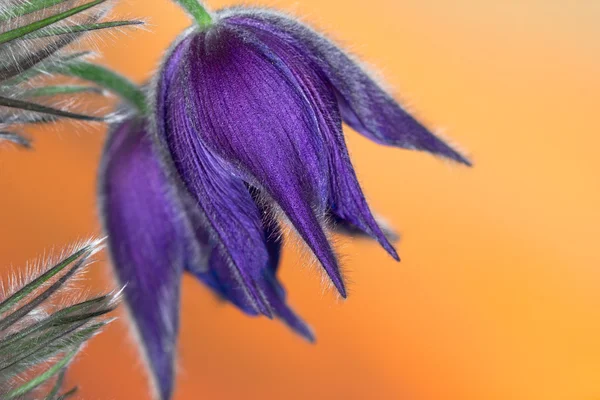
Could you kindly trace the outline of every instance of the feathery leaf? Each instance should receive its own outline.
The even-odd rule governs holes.
[[[20,4],[6,10],[0,11],[0,22],[15,18],[35,12],[44,9],[49,8],[61,3],[65,2],[70,0],[34,0],[36,1],[31,1]]]
[[[4,140],[5,141],[11,142],[21,146],[25,148],[29,148],[31,147],[31,143],[29,140],[22,136],[16,133],[8,132],[0,132],[0,142]]]
[[[0,34],[0,44],[6,43],[24,36],[58,22],[105,2],[107,0],[95,0],[91,2],[54,15],[11,30]]]
[[[59,117],[88,121],[102,121],[104,118],[75,113],[46,106],[22,100],[13,99],[0,96],[0,106],[41,113],[47,114]]]
[[[44,383],[50,379],[68,365],[75,356],[79,349],[75,349],[69,353],[58,362],[48,369],[43,373],[19,387],[6,394],[6,399],[8,400],[13,399],[26,394]]]
[[[67,282],[73,280],[89,263],[91,256],[101,248],[102,241],[97,240],[81,246],[57,263],[22,286],[0,303],[0,399],[15,399],[24,396],[35,398],[45,397],[40,392],[47,392],[45,398],[55,400],[64,396],[69,398],[73,391],[58,396],[63,380],[66,366],[88,340],[102,330],[112,320],[104,317],[117,307],[119,293],[113,293],[95,297],[73,304],[64,306],[57,304],[53,299],[63,298],[57,295],[65,290]],[[47,370],[22,383],[24,378],[31,375],[32,369],[43,364],[51,364]],[[53,361],[58,356],[63,357],[58,361]]]
[[[102,93],[101,89],[93,86],[71,85],[58,85],[56,86],[45,86],[29,89],[23,92],[23,97],[46,97],[64,95],[78,94],[83,93]]]
[[[35,38],[52,36],[93,31],[113,28],[138,25],[141,25],[145,22],[137,20],[130,20],[128,21],[113,21],[98,23],[75,25],[71,26],[49,27],[38,31],[31,34],[30,37]]]

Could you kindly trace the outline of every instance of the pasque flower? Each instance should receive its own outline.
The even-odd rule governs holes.
[[[213,240],[199,208],[187,194],[179,192],[159,161],[150,140],[148,123],[141,117],[134,117],[112,128],[104,152],[100,175],[101,211],[117,278],[125,285],[124,296],[150,368],[160,398],[170,398],[174,375],[173,363],[178,329],[180,282],[184,272],[192,274],[222,298],[229,301],[249,315],[258,315],[259,311],[234,269],[229,264],[225,254]],[[295,331],[310,341],[314,340],[311,330],[285,303],[285,293],[276,276],[281,246],[281,238],[276,224],[266,220],[258,222],[257,229],[261,229],[260,239],[263,247],[268,254],[267,259],[253,279],[262,302],[270,307],[263,312],[281,319]],[[257,239],[249,237],[248,241]]]
[[[380,226],[370,210],[358,182],[345,145],[342,122],[378,143],[432,153],[465,164],[470,162],[406,112],[353,58],[315,31],[285,15],[265,10],[233,8],[210,15],[194,0],[180,0],[199,23],[181,35],[168,54],[150,90],[154,105],[149,117],[137,116],[113,128],[105,151],[101,177],[102,213],[117,276],[126,286],[124,294],[161,399],[169,398],[173,388],[173,363],[178,325],[179,289],[181,276],[186,270],[248,314],[280,318],[303,337],[313,341],[311,330],[286,305],[284,292],[276,277],[281,245],[281,223],[290,224],[308,246],[341,296],[346,298],[346,287],[327,233],[330,228],[352,233],[360,232],[377,240],[393,258],[399,259],[388,233]]]

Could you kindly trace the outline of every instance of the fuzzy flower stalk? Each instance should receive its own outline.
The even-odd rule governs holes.
[[[284,290],[277,277],[282,241],[282,223],[291,226],[311,250],[341,297],[346,297],[346,286],[328,236],[330,230],[373,237],[395,260],[400,259],[391,241],[393,234],[382,227],[368,206],[349,157],[342,128],[343,122],[373,141],[384,145],[423,151],[467,165],[469,161],[405,111],[356,60],[318,32],[288,16],[274,11],[239,7],[211,13],[194,0],[178,0],[197,23],[177,38],[148,91],[152,106],[147,114],[133,113],[127,121],[113,126],[105,149],[100,176],[101,211],[116,274],[125,286],[124,296],[152,375],[158,399],[169,399],[173,393],[175,351],[178,329],[181,274],[191,273],[220,296],[248,314],[278,318],[309,341],[315,340],[311,329],[287,306]]]
[[[84,345],[111,320],[105,316],[117,307],[119,296],[117,292],[96,296],[83,295],[81,289],[73,287],[73,283],[77,281],[93,261],[92,256],[103,247],[102,240],[92,240],[65,251],[58,262],[51,262],[42,268],[30,268],[25,277],[12,276],[9,282],[2,282],[0,293],[0,398],[8,400],[15,399],[64,399],[73,395],[77,388],[61,392],[66,369]]]

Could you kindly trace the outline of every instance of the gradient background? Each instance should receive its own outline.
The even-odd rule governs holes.
[[[404,234],[399,249],[404,262],[396,264],[375,243],[345,241],[341,247],[352,283],[350,299],[342,303],[321,288],[317,274],[301,265],[296,249],[286,248],[281,277],[289,289],[291,305],[312,324],[318,335],[317,345],[307,345],[277,322],[247,318],[228,305],[222,305],[190,278],[184,284],[177,400],[190,399],[537,399],[600,400],[600,204],[600,121],[600,3],[596,0],[438,0],[300,1],[272,0],[252,2],[291,11],[326,31],[381,70],[391,86],[427,122],[441,129],[472,156],[476,166],[471,170],[447,164],[426,155],[380,147],[349,131],[348,142],[359,177],[374,209],[388,218]],[[55,245],[60,246],[99,232],[95,206],[94,182],[104,131],[91,128],[76,130],[39,131],[33,153],[2,147],[0,162],[0,263],[4,274],[11,265],[19,266]],[[143,368],[122,319],[91,343],[69,372],[69,383],[78,383],[85,399],[147,399]],[[106,63],[140,82],[152,72],[166,46],[187,23],[184,15],[166,0],[128,0],[116,10],[118,14],[149,17],[150,29],[99,42]],[[91,285],[102,289],[109,281],[108,265],[97,265],[91,274]],[[214,0],[209,4],[216,9],[233,3]]]

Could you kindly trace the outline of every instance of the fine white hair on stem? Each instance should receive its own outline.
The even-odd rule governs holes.
[[[41,257],[26,263],[24,268],[13,270],[7,277],[8,282],[0,281],[0,301],[9,297],[18,290],[30,283],[39,276],[52,267],[69,256],[78,252],[84,249],[89,249],[89,253],[85,257],[85,265],[70,279],[76,282],[85,273],[86,267],[94,262],[93,255],[103,249],[104,245],[104,238],[93,238],[79,241],[64,247],[57,251],[52,248],[47,256],[45,250]],[[49,280],[42,285],[38,290],[42,290],[53,282]],[[68,290],[70,287],[69,282],[64,288]]]
[[[21,273],[9,276],[8,285],[3,285],[3,293],[0,299],[0,381],[0,398],[13,398],[22,391],[27,399],[40,398],[40,393],[50,392],[52,388],[59,388],[64,370],[75,356],[82,350],[92,337],[96,336],[105,326],[115,319],[105,316],[115,309],[122,293],[117,289],[104,294],[93,295],[90,289],[72,285],[74,280],[81,279],[81,275],[93,261],[94,255],[104,247],[104,239],[88,239],[63,248],[52,256],[45,255],[36,262],[28,263]],[[42,379],[37,386],[27,388],[33,379]],[[41,378],[52,369],[56,372]]]

